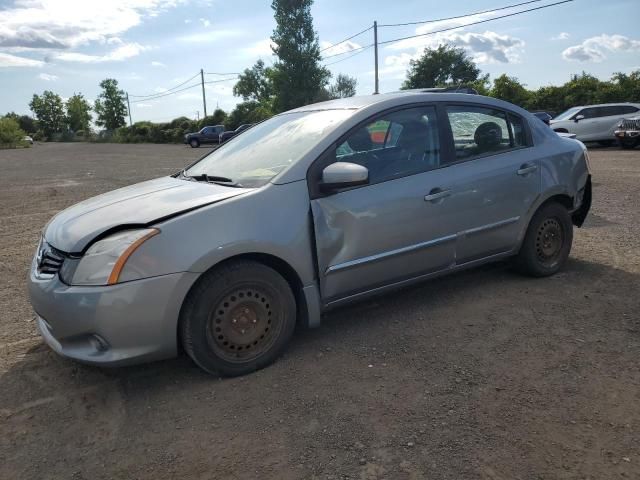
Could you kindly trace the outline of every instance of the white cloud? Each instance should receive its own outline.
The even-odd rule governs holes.
[[[551,37],[551,40],[565,40],[569,38],[570,36],[570,34],[566,32],[560,32],[558,35]]]
[[[131,43],[129,44],[125,44],[104,55],[92,55],[74,52],[64,52],[57,54],[52,57],[53,59],[68,62],[91,63],[98,63],[114,61],[122,61],[136,56],[149,48],[136,43]]]
[[[162,68],[166,68],[167,67],[166,64],[163,63],[159,61],[152,61],[150,66]]]
[[[0,68],[5,67],[40,67],[45,64],[43,61],[35,60],[6,53],[0,53]]]
[[[148,103],[136,103],[135,106],[139,108],[149,108],[153,107],[153,105]]]
[[[199,20],[205,28],[208,28],[211,24],[211,22],[207,19],[203,18],[199,18]]]
[[[40,73],[38,76],[38,78],[43,80],[46,81],[54,81],[58,80],[59,77],[55,75],[44,73]]]
[[[189,24],[193,21],[190,19],[185,19],[184,22],[185,24]]]
[[[248,56],[253,57],[261,57],[270,56],[274,53],[272,51],[273,42],[268,38],[267,38],[254,43],[250,46],[243,49],[244,53]]]
[[[407,46],[403,49],[413,49],[412,53],[404,52],[398,55],[387,56],[384,61],[388,69],[388,73],[393,71],[406,70],[410,60],[419,58],[426,47],[435,48],[444,44],[450,44],[465,49],[474,62],[481,64],[494,63],[519,63],[525,44],[524,40],[508,35],[502,35],[492,31],[486,31],[482,33],[464,32],[447,32],[437,33],[431,36],[423,37],[420,42],[412,42],[411,47]],[[393,49],[397,49],[392,45]]]
[[[220,39],[245,36],[246,32],[239,30],[230,30],[218,30],[208,31],[200,33],[196,33],[183,36],[177,38],[178,41],[186,43],[213,43],[219,41]]]
[[[320,47],[323,51],[323,55],[327,56],[330,55],[335,55],[343,53],[349,52],[356,49],[361,48],[361,45],[355,42],[349,41],[344,42],[332,48],[332,43],[325,41],[320,42]]]
[[[10,8],[2,9],[2,22],[0,28],[0,47],[39,48],[51,48],[55,49],[72,48],[92,42],[107,42],[141,23],[144,17],[151,16],[176,6],[186,0],[90,0],[76,1],[69,5],[62,5],[60,1],[48,0],[19,0]]]
[[[591,37],[583,41],[581,44],[572,46],[563,51],[562,55],[565,60],[583,62],[600,62],[606,59],[606,53],[623,51],[628,52],[640,52],[640,40],[631,39],[625,36],[616,34],[612,35],[602,34],[602,35]]]

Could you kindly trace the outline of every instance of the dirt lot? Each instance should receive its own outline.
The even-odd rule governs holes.
[[[98,193],[175,171],[204,152],[180,146],[49,144],[26,150],[0,151],[0,478],[5,479],[299,479],[589,479],[640,478],[640,150],[593,149],[594,206],[585,228],[577,230],[570,263],[564,272],[552,278],[536,280],[512,274],[505,264],[498,264],[432,282],[330,314],[318,330],[298,332],[290,349],[277,364],[248,377],[226,380],[207,377],[185,358],[125,369],[105,370],[79,365],[56,356],[39,340],[25,290],[28,266],[43,224],[58,210]]]

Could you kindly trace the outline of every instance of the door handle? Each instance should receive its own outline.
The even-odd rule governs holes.
[[[424,200],[430,202],[434,202],[443,198],[447,197],[451,195],[451,191],[449,190],[442,190],[438,188],[436,188],[431,190],[429,194],[424,197]]]
[[[517,171],[517,175],[522,176],[524,176],[537,170],[538,167],[535,165],[531,165],[523,164]]]

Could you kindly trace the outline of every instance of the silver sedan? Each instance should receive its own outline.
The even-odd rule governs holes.
[[[578,140],[562,138],[529,113],[509,103],[472,94],[413,91],[338,100],[303,107],[276,116],[249,129],[181,172],[100,195],[60,212],[45,227],[27,282],[39,329],[46,342],[61,355],[83,362],[101,365],[121,365],[176,356],[180,343],[199,367],[216,374],[239,375],[267,366],[283,351],[297,325],[315,327],[329,309],[433,277],[509,257],[520,271],[536,276],[550,276],[562,268],[570,252],[574,225],[582,226],[591,204],[591,180],[586,149]]]

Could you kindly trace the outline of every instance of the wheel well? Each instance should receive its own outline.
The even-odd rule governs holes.
[[[547,199],[542,203],[538,209],[542,208],[545,205],[551,202],[555,202],[565,206],[569,212],[574,209],[574,204],[573,199],[569,195],[563,194],[557,194]]]
[[[261,253],[247,253],[234,256],[226,259],[210,267],[207,271],[202,273],[202,275],[227,263],[239,260],[249,260],[269,266],[281,275],[288,283],[294,295],[296,302],[296,320],[298,325],[303,327],[308,325],[308,321],[307,304],[304,295],[302,282],[294,269],[285,261],[273,255]],[[180,331],[178,324],[178,336]]]

